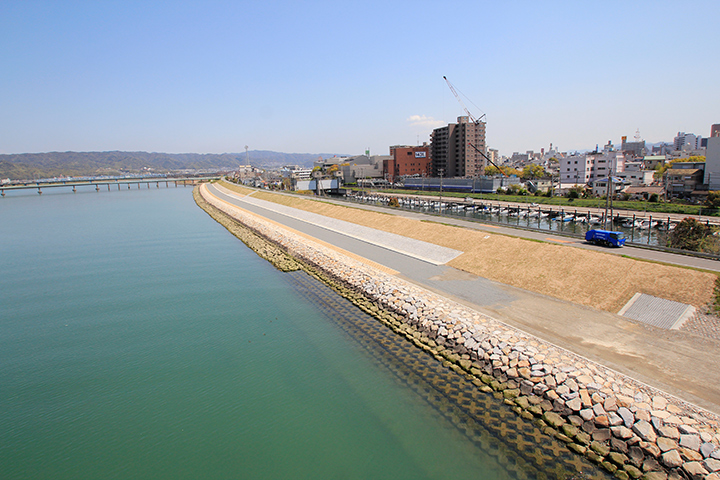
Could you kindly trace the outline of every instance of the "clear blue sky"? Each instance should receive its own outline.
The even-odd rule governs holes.
[[[444,74],[467,97],[466,104],[474,115],[487,114],[487,145],[505,155],[555,144],[563,150],[585,149],[639,133],[648,142],[669,141],[681,130],[708,137],[711,124],[720,122],[720,1],[703,1],[451,1],[177,1],[54,1],[4,0],[0,2],[0,153],[119,150],[212,153],[271,150],[293,153],[387,153],[390,145],[427,141],[432,128],[453,121],[464,112],[442,78]]]

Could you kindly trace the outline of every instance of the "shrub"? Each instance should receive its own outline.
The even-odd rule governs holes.
[[[671,233],[667,243],[669,247],[686,250],[710,253],[716,253],[720,252],[720,243],[714,234],[715,232],[713,228],[700,222],[694,218],[688,217],[681,221]]]

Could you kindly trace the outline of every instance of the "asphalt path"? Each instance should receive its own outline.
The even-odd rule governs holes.
[[[212,194],[239,207],[396,271],[397,276],[456,301],[507,324],[693,403],[720,414],[720,342],[677,330],[665,330],[630,320],[623,317],[502,284],[443,265],[437,265],[372,242],[347,235],[337,228],[331,230],[301,219],[296,215],[291,216],[263,207],[262,203],[218,189],[216,185],[208,185]],[[431,220],[517,236],[524,231],[487,225],[446,217],[442,218],[393,209],[393,213],[407,217]],[[523,232],[525,236],[582,248],[598,248],[581,242],[567,243],[569,238],[558,236],[555,241],[550,234],[542,232]],[[358,207],[388,213],[388,209],[365,205],[353,204]],[[629,255],[629,248],[623,248],[621,253]],[[683,257],[678,262],[689,260]]]

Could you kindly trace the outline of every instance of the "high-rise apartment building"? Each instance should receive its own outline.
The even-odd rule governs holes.
[[[432,176],[459,177],[471,178],[483,175],[487,160],[473,146],[485,154],[486,150],[485,138],[486,126],[485,122],[473,123],[468,116],[462,116],[457,118],[457,123],[451,123],[444,127],[434,129],[431,135]]]
[[[678,132],[678,134],[674,140],[674,147],[676,151],[685,150],[694,150],[698,148],[698,138],[695,134],[682,132]]]

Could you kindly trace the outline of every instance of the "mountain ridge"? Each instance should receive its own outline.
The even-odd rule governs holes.
[[[254,166],[265,168],[276,168],[286,165],[299,165],[309,168],[318,157],[328,158],[336,154],[287,153],[264,150],[255,150],[242,153],[203,154],[199,153],[174,153],[131,151],[79,152],[72,151],[12,154],[0,154],[0,179],[22,180],[68,176],[88,176],[133,174],[146,172],[169,173],[186,170],[225,171],[234,170],[248,162]]]

